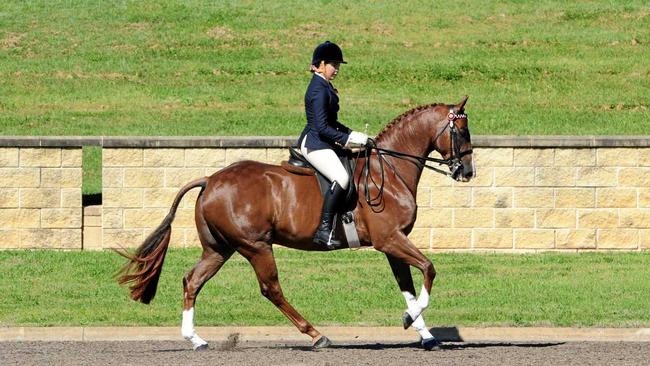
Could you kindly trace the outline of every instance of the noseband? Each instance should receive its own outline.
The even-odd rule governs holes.
[[[466,114],[456,114],[451,109],[447,117],[447,122],[441,132],[436,136],[435,141],[449,128],[451,141],[451,154],[448,158],[444,159],[417,156],[393,150],[377,147],[375,140],[370,138],[365,151],[367,157],[362,172],[364,179],[364,188],[366,201],[370,206],[381,203],[375,203],[378,199],[381,200],[384,186],[384,170],[383,165],[384,161],[395,171],[394,166],[384,157],[387,156],[408,160],[425,168],[452,178],[455,180],[462,171],[462,157],[470,154],[474,151],[470,149],[461,152],[458,134],[458,129],[455,124],[455,120],[464,118],[468,118]],[[376,150],[379,163],[381,180],[379,185],[374,181],[370,175],[370,159],[373,150]],[[379,192],[377,196],[371,198],[369,193],[368,186],[371,180]],[[449,168],[449,172],[427,164],[429,161],[441,165],[447,165]]]

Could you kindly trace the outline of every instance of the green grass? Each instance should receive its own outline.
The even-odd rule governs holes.
[[[83,170],[82,193],[85,195],[97,194],[102,192],[102,151],[101,147],[95,147],[87,146],[82,149]]]
[[[352,128],[377,133],[391,119],[414,106],[434,102],[458,102],[463,94],[471,95],[467,106],[473,134],[554,134],[567,135],[648,134],[650,130],[650,5],[645,1],[525,1],[491,2],[467,0],[377,2],[324,0],[318,3],[293,0],[261,1],[42,1],[6,0],[0,7],[0,135],[298,135],[304,125],[303,94],[310,77],[306,70],[314,47],[328,38],[341,44],[347,61],[335,82],[341,94],[340,120]],[[84,194],[101,193],[98,150],[85,153]]]
[[[429,326],[480,326],[485,325],[647,327],[650,323],[650,253],[584,253],[579,255],[569,254],[506,255],[432,254],[438,273],[426,318]],[[0,253],[0,326],[117,325],[179,325],[182,295],[181,277],[198,260],[199,250],[177,250],[169,251],[164,267],[157,296],[151,305],[143,305],[129,300],[125,289],[119,287],[111,276],[123,263],[123,259],[111,252],[6,251]],[[329,253],[310,253],[279,249],[276,253],[284,292],[288,299],[303,315],[317,326],[339,324],[400,326],[405,304],[383,255],[374,251],[345,251]],[[260,295],[253,271],[246,261],[236,254],[215,277],[206,284],[197,301],[197,325],[291,325],[275,307]],[[415,272],[416,283],[421,283],[421,276]]]
[[[650,62],[650,6],[647,1],[521,1],[491,2],[468,0],[376,2],[324,0],[316,3],[293,0],[261,1],[27,1],[7,0],[0,7],[0,135],[297,135],[304,125],[303,94],[310,75],[306,71],[314,45],[327,39],[340,43],[348,61],[335,82],[341,93],[341,121],[358,130],[369,124],[369,132],[376,133],[395,116],[417,105],[433,102],[457,102],[464,93],[471,96],[467,107],[473,134],[647,134],[650,129]]]

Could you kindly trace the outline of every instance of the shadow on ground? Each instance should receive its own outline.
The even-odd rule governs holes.
[[[540,348],[551,347],[565,344],[565,342],[537,342],[533,343],[517,342],[465,342],[460,335],[457,327],[446,327],[444,328],[433,328],[429,330],[436,338],[442,342],[447,342],[440,345],[440,350],[482,349],[491,347]],[[271,345],[255,342],[242,346],[240,342],[238,333],[234,333],[229,335],[228,339],[223,342],[212,343],[206,351],[227,351],[248,348],[271,349],[277,350],[282,349],[311,352],[315,350],[309,345],[299,345],[279,342]],[[422,349],[420,342],[397,343],[360,343],[352,342],[344,344],[336,342],[331,346],[326,349],[349,350],[385,350],[408,349]],[[191,350],[188,343],[188,348],[159,349],[154,352],[186,352]]]

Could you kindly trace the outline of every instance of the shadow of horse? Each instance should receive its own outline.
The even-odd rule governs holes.
[[[538,343],[526,342],[522,343],[508,342],[472,342],[470,343],[444,343],[439,346],[441,350],[451,350],[478,349],[496,347],[535,348],[540,348],[553,347],[565,344],[565,342],[546,342]],[[406,349],[422,349],[420,342],[400,343],[361,343],[339,344],[335,342],[327,349],[338,350],[373,350],[378,351],[383,350]],[[273,346],[259,347],[267,349],[284,349],[313,352],[315,350],[310,346],[282,346],[277,345]]]
[[[501,341],[467,342],[463,339],[457,327],[436,327],[429,329],[432,335],[442,342],[450,342],[439,345],[441,350],[452,350],[477,349],[495,347],[539,348],[552,347],[565,344],[567,342],[505,342]],[[421,349],[421,342],[397,343],[386,342],[368,343],[352,342],[348,344],[338,343],[334,342],[330,347],[331,349],[352,350],[378,350],[401,349]],[[287,349],[303,351],[313,351],[313,347],[309,346],[281,345],[263,347],[263,348],[274,349]]]

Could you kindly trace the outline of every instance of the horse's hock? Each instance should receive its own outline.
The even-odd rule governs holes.
[[[418,188],[418,218],[409,238],[420,248],[433,250],[496,251],[537,251],[650,250],[650,137],[546,137],[475,136],[473,142],[477,177],[467,184],[424,170]],[[295,141],[295,137],[231,138],[87,138],[3,137],[0,141],[0,248],[100,249],[121,246],[136,247],[168,212],[171,202],[181,186],[198,177],[208,175],[238,160],[248,159],[277,164],[288,158],[287,148]],[[82,207],[81,190],[82,178],[81,145],[102,146],[102,207]],[[171,246],[190,247],[199,245],[194,226],[194,203],[200,190],[193,190],[183,198],[173,225]]]

